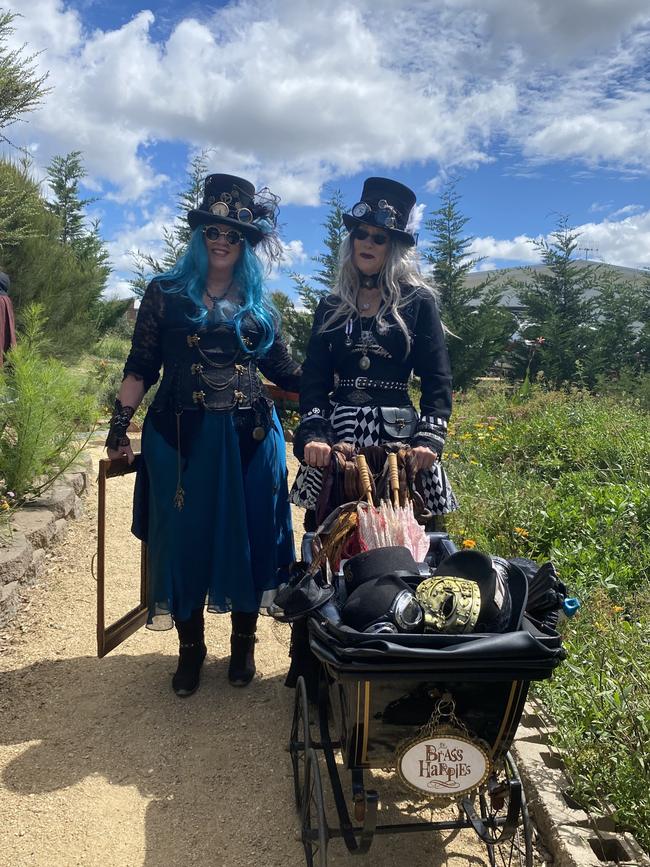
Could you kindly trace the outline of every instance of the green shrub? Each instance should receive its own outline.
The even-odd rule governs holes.
[[[572,784],[572,796],[595,813],[608,812],[613,806],[614,818],[621,828],[632,830],[640,844],[650,851],[650,749],[650,651],[648,637],[650,626],[650,601],[646,587],[645,592],[630,595],[625,604],[613,605],[608,596],[598,591],[593,594],[579,618],[567,625],[564,638],[569,658],[551,681],[538,685],[538,691],[559,724],[554,743],[562,751]]]
[[[570,657],[552,680],[538,688],[559,724],[558,742],[574,782],[574,797],[592,810],[612,804],[620,826],[631,829],[641,844],[650,847],[650,757],[647,745],[650,735],[650,420],[638,402],[577,391],[553,393],[534,386],[525,400],[512,399],[504,388],[482,389],[458,397],[445,454],[446,465],[462,508],[447,521],[456,542],[504,556],[527,556],[539,562],[551,559],[569,588],[584,604],[578,617],[566,624],[566,644]]]
[[[69,466],[84,445],[78,438],[79,433],[91,429],[96,417],[96,403],[92,396],[84,395],[79,375],[68,369],[60,362],[43,354],[43,334],[44,318],[40,305],[32,305],[25,311],[23,332],[19,334],[17,347],[10,351],[0,377],[0,475],[6,490],[14,494],[14,503],[18,504],[31,496],[38,496]]]

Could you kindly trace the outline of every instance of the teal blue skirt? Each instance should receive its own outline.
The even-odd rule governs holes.
[[[212,612],[255,612],[269,605],[295,556],[287,482],[285,442],[277,414],[273,411],[273,424],[265,439],[243,460],[238,436],[230,413],[204,412],[194,422],[190,442],[184,444],[180,471],[185,503],[180,510],[175,504],[178,479],[178,453],[148,417],[145,421],[142,439],[143,476],[136,486],[136,514],[133,531],[147,542],[149,570],[149,629],[171,629],[172,620],[186,620],[195,609],[205,606]]]

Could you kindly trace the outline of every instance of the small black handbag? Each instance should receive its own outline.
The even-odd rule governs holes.
[[[381,442],[409,441],[415,434],[419,419],[417,412],[413,406],[409,405],[404,407],[377,407]]]

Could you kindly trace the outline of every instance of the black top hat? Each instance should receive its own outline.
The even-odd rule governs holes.
[[[349,232],[362,223],[384,229],[392,237],[408,246],[413,246],[416,242],[415,235],[405,230],[416,199],[414,192],[404,185],[390,179],[378,177],[372,177],[365,180],[360,201],[354,205],[350,214],[344,214],[342,219]]]
[[[383,576],[398,578],[409,584],[417,584],[421,579],[419,568],[411,553],[405,546],[389,546],[373,549],[357,554],[346,561],[343,570],[348,593],[352,593],[360,585],[371,579]]]
[[[277,198],[271,195],[257,197],[254,185],[245,179],[226,174],[210,174],[205,178],[204,197],[199,208],[189,211],[188,216],[189,226],[193,229],[202,224],[224,224],[232,226],[241,232],[253,246],[275,228]],[[256,222],[263,219],[269,223],[268,231],[263,231]]]

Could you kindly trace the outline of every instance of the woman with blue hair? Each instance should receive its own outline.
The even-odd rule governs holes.
[[[187,216],[192,233],[188,248],[171,270],[154,278],[143,296],[106,445],[109,457],[135,459],[126,433],[132,415],[163,369],[162,379],[145,420],[142,437],[142,457],[136,481],[133,533],[147,543],[150,581],[149,629],[168,629],[175,623],[180,643],[178,667],[171,683],[176,694],[184,697],[196,691],[205,654],[203,610],[231,613],[232,626],[229,682],[236,687],[248,684],[255,674],[254,647],[258,611],[271,603],[283,571],[295,558],[287,490],[285,444],[280,424],[257,371],[288,391],[298,391],[300,371],[279,335],[277,314],[263,293],[263,267],[256,251],[263,250],[267,261],[277,256],[280,248],[276,232],[277,198],[264,189],[258,193],[250,182],[230,175],[213,174],[206,177],[203,202]]]

